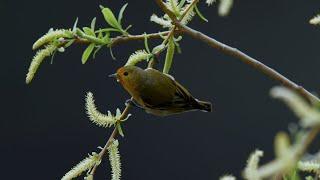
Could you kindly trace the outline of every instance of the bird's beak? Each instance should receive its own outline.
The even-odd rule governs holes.
[[[118,73],[115,73],[110,75],[107,77],[116,78],[117,82],[119,82],[119,80],[117,74]]]
[[[107,77],[116,78],[117,78],[117,73],[115,73],[110,75]]]

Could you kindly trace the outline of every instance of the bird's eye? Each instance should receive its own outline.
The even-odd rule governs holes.
[[[128,72],[124,72],[123,75],[126,76],[128,75]]]

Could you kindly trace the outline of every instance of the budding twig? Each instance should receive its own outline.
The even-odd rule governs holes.
[[[157,39],[162,37],[160,36],[165,36],[172,32],[173,31],[162,31],[164,32],[153,33],[137,35],[118,36],[117,36],[111,39],[111,41],[110,46],[114,47],[114,46],[118,45],[132,41],[139,41],[139,40],[143,41],[145,37],[145,36],[149,39]],[[75,43],[80,44],[89,44],[93,42],[88,39],[80,37],[78,37],[75,39]],[[179,34],[183,33],[182,32],[178,30],[175,30],[173,33],[178,35]]]
[[[108,151],[107,150],[110,145],[111,145],[113,139],[114,140],[118,134],[118,130],[116,126],[115,127],[113,131],[107,141],[105,145],[98,155],[100,160],[103,158]],[[127,105],[126,103],[126,107],[125,109],[122,113],[121,117],[119,119],[120,121],[124,119],[129,115],[129,111],[132,105],[129,102]],[[98,166],[99,165],[95,165],[92,169],[89,174],[92,176],[93,179],[95,173]]]

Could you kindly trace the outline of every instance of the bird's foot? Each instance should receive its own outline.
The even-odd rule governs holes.
[[[127,99],[125,103],[126,106],[131,105],[135,107],[142,108],[141,106],[136,103],[133,99]]]

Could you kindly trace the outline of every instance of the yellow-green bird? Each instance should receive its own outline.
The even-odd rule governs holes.
[[[144,70],[136,66],[126,66],[119,68],[115,74],[110,75],[110,77],[115,77],[122,85],[125,89],[133,98],[135,103],[140,107],[146,110],[146,112],[159,116],[165,116],[195,110],[200,110],[210,112],[212,109],[211,103],[197,100],[188,92],[189,91],[176,81],[170,75],[164,74],[155,69],[149,68]]]

